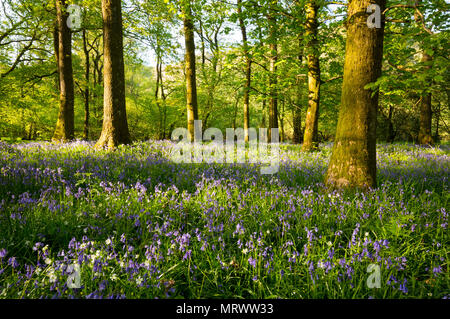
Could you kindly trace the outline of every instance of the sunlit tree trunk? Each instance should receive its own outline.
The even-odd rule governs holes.
[[[186,88],[187,116],[188,131],[190,136],[190,140],[194,142],[194,121],[198,119],[198,109],[197,98],[196,77],[195,52],[194,32],[194,28],[192,20],[191,5],[191,1],[189,0],[184,7],[184,15],[183,22],[184,26],[185,48],[185,66]]]
[[[309,151],[317,149],[318,145],[318,123],[319,113],[320,91],[320,72],[319,55],[320,55],[317,36],[318,34],[318,12],[319,6],[317,0],[309,0],[306,4],[306,34],[307,43],[306,47],[308,70],[308,108],[306,114],[305,125],[305,129],[302,148],[303,151]]]
[[[108,148],[114,148],[120,144],[127,144],[131,142],[127,120],[125,97],[124,63],[123,56],[123,38],[122,23],[121,0],[102,0],[103,30],[104,72],[103,70],[104,92],[104,106],[103,123],[101,135],[96,145],[98,147],[108,146]]]
[[[329,188],[354,188],[365,189],[376,186],[376,127],[378,100],[378,94],[372,95],[372,90],[363,88],[368,84],[376,81],[381,74],[381,67],[383,48],[384,20],[381,24],[381,28],[369,28],[366,22],[369,14],[365,12],[370,4],[376,4],[380,6],[382,13],[385,8],[386,0],[352,0],[348,8],[348,21],[344,73],[341,102],[335,140],[325,182]]]
[[[65,0],[56,0],[57,24],[57,30],[58,50],[56,55],[58,62],[60,101],[59,112],[56,126],[53,137],[53,140],[62,141],[72,140],[74,137],[74,89],[71,46],[71,31],[67,25],[68,14],[66,11],[66,4]]]

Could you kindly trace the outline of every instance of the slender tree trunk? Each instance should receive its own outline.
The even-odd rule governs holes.
[[[419,144],[426,145],[428,144],[431,145],[433,144],[432,131],[432,95],[433,94],[429,93],[421,97],[420,108],[420,125],[418,139]],[[423,53],[422,62],[428,63],[432,61],[432,57],[425,53]],[[424,67],[427,70],[431,69],[430,64]]]
[[[303,95],[302,93],[303,87],[300,77],[297,77],[297,92],[296,103],[294,104],[293,121],[293,144],[297,144],[301,143],[302,137],[302,132],[301,111],[301,107]],[[299,70],[302,64],[303,54],[303,50],[302,37],[299,37],[299,56],[298,54]]]
[[[420,108],[420,123],[418,139],[418,143],[424,145],[433,145],[432,132],[432,97],[431,93],[427,93],[421,97]],[[421,62],[426,64],[424,68],[424,72],[429,72],[433,60],[432,56],[428,55],[422,47],[422,57]],[[417,12],[414,13],[415,20],[418,25],[420,25],[423,23],[422,18]],[[432,80],[427,76],[425,81],[424,86],[431,86]],[[422,0],[415,0],[415,5],[418,6],[422,3]]]
[[[376,187],[376,128],[378,101],[378,94],[372,95],[372,91],[363,88],[368,84],[376,81],[381,74],[381,66],[383,49],[384,19],[380,28],[369,28],[366,22],[369,14],[365,12],[370,4],[376,4],[380,6],[382,13],[385,8],[386,0],[352,0],[348,8],[348,22],[343,82],[341,104],[335,140],[325,182],[329,188],[355,188],[364,189]]]
[[[317,36],[318,34],[318,14],[319,6],[317,0],[309,0],[306,4],[306,29],[307,47],[308,79],[308,108],[305,121],[305,129],[302,150],[305,151],[310,151],[318,149],[318,123],[319,113],[320,91],[320,70],[319,55],[320,55]]]
[[[266,105],[267,103],[265,97],[263,97],[262,104],[262,117],[261,121],[260,128],[266,128]]]
[[[188,131],[190,136],[190,140],[194,142],[194,121],[198,119],[197,89],[196,84],[196,76],[195,53],[194,28],[192,20],[191,5],[191,0],[184,7],[184,16],[183,20],[184,26],[185,48],[185,65],[186,87],[187,113]]]
[[[280,132],[280,136],[281,142],[285,142],[285,137],[284,120],[284,114],[285,108],[284,110],[285,103],[284,98],[281,102],[281,112],[278,113],[279,119]]]
[[[93,46],[97,43],[94,41],[91,47],[94,52],[92,56],[93,66],[93,85],[94,89],[93,94],[93,100],[95,116],[97,120],[97,125],[102,125],[102,119],[101,115],[102,111],[102,104],[101,106],[102,99],[102,95],[97,93],[97,87],[101,86],[103,81],[102,74],[101,58],[102,54]]]
[[[244,107],[244,137],[245,143],[249,141],[250,114],[249,113],[249,96],[251,84],[251,62],[248,45],[247,36],[246,26],[244,20],[242,16],[242,0],[237,0],[237,12],[239,16],[239,23],[241,31],[242,37],[245,60],[246,65],[245,70],[245,80],[243,101]]]
[[[436,117],[435,115],[436,121],[436,125],[435,134],[434,138],[437,143],[439,140],[439,125],[440,117],[441,105],[441,101],[439,101],[438,107],[436,111]]]
[[[392,120],[393,112],[393,106],[391,105],[389,106],[388,121],[388,141],[389,143],[393,143],[394,142],[395,134]]]
[[[103,30],[104,73],[103,77],[104,83],[104,106],[103,125],[101,135],[96,145],[98,147],[108,146],[108,148],[114,148],[120,144],[129,144],[131,141],[127,120],[125,96],[124,62],[123,57],[123,38],[122,23],[121,0],[102,0]]]
[[[57,23],[58,29],[58,53],[56,54],[58,61],[59,82],[60,96],[60,102],[58,118],[53,137],[53,140],[57,141],[64,140],[62,141],[72,140],[74,137],[74,88],[72,62],[71,43],[71,30],[68,28],[67,23],[68,15],[65,9],[66,5],[65,0],[56,0]]]
[[[201,44],[201,66],[203,73],[204,71],[206,57],[205,48],[205,43],[203,33],[203,26],[201,20],[199,23],[200,36]]]
[[[158,97],[160,82],[159,84],[160,77],[160,73],[159,75],[160,69],[160,57],[161,56],[157,55],[156,72],[156,84],[155,91],[154,95],[156,104],[158,108],[159,119],[158,120],[158,139],[161,139],[162,121],[162,116],[163,118],[161,105],[159,99],[159,95]]]
[[[278,114],[277,79],[277,67],[276,65],[278,56],[277,39],[277,30],[276,19],[273,15],[272,10],[267,17],[269,26],[269,49],[270,53],[269,60],[269,119],[268,140],[270,143],[271,139],[271,128],[278,128]]]
[[[159,118],[158,139],[165,139],[166,106],[165,101],[166,97],[164,92],[162,72],[162,60],[160,56],[158,56],[157,59],[156,72],[157,70],[157,77],[155,93],[155,97],[156,103],[158,107],[159,113]],[[159,100],[159,91],[161,97]]]
[[[88,140],[89,138],[89,119],[90,115],[89,104],[89,98],[90,92],[89,88],[90,74],[90,68],[89,51],[87,48],[87,33],[86,29],[84,29],[82,34],[83,40],[83,49],[85,57],[85,78],[86,84],[84,92],[85,108],[84,131],[83,136],[84,140]]]

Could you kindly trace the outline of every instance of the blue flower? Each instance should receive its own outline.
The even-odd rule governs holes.
[[[256,259],[255,259],[251,257],[249,257],[248,260],[249,264],[253,267],[256,268]]]
[[[14,268],[17,268],[19,265],[16,259],[16,257],[12,257],[8,259],[8,265],[10,265]]]

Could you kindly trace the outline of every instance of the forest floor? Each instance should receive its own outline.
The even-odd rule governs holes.
[[[321,151],[305,154],[295,145],[282,145],[279,173],[262,176],[259,164],[175,164],[169,154],[173,144],[167,141],[149,141],[121,147],[112,152],[94,150],[93,143],[79,142],[57,145],[44,142],[16,144],[0,143],[0,298],[351,298],[450,298],[448,229],[450,154],[446,149],[421,147],[403,144],[378,144],[378,187],[366,193],[350,192],[326,192],[323,187],[323,178],[331,152],[331,144],[321,145]]]

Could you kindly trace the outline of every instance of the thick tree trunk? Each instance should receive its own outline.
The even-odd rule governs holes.
[[[68,27],[66,22],[68,18],[68,15],[65,9],[66,5],[65,0],[57,0],[56,5],[58,33],[58,49],[57,54],[59,79],[60,101],[59,112],[55,131],[53,136],[53,140],[58,141],[66,141],[74,139],[74,88],[72,62],[71,43],[71,31]]]
[[[375,82],[381,74],[381,67],[383,47],[384,19],[380,28],[369,28],[366,22],[369,14],[365,12],[370,4],[376,4],[380,6],[382,13],[385,8],[386,0],[354,0],[349,3],[348,14],[348,24],[341,104],[335,140],[325,182],[329,188],[355,188],[364,189],[376,187],[376,127],[378,100],[378,94],[372,95],[372,91],[364,88],[367,84]]]
[[[187,116],[188,131],[190,136],[190,140],[194,142],[194,121],[198,119],[198,109],[197,98],[196,77],[195,52],[194,32],[194,28],[192,20],[191,7],[190,0],[184,9],[184,16],[183,20],[184,26],[185,48],[185,66],[186,88]]]
[[[83,139],[88,141],[89,137],[89,119],[90,115],[89,104],[89,98],[90,92],[89,88],[90,74],[90,68],[89,51],[87,47],[87,40],[86,29],[84,29],[82,34],[83,40],[83,49],[85,57],[85,78],[86,84],[84,92],[84,97],[85,115],[84,124]]]
[[[244,110],[243,109],[244,115],[244,138],[245,142],[249,142],[249,129],[250,123],[249,125],[250,120],[249,107],[249,95],[251,84],[251,62],[248,45],[247,36],[246,26],[244,20],[242,16],[242,0],[237,0],[237,12],[239,16],[239,23],[241,31],[243,43],[243,47],[246,65],[245,70],[246,79],[244,87],[244,94],[243,98]]]
[[[127,144],[131,142],[127,120],[125,97],[124,63],[123,56],[123,38],[122,23],[121,0],[102,0],[103,30],[104,71],[103,75],[104,85],[104,106],[103,123],[101,135],[96,145],[98,147],[108,146],[108,148],[114,148],[120,144]]]
[[[277,30],[276,19],[273,15],[273,12],[270,12],[268,16],[269,32],[269,49],[270,53],[269,60],[269,122],[268,137],[268,141],[271,142],[271,128],[278,128],[278,110],[277,83],[278,85],[277,76],[277,67],[276,65],[278,57],[277,38]]]
[[[310,151],[318,149],[318,123],[319,113],[320,91],[320,78],[319,49],[317,36],[318,30],[318,12],[319,6],[316,0],[309,0],[306,4],[306,29],[307,47],[308,79],[308,108],[305,121],[305,129],[302,150],[305,151]]]

